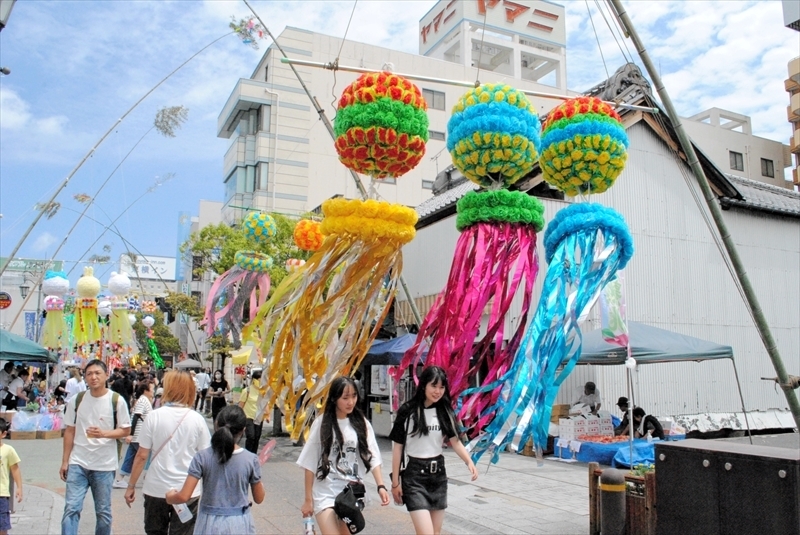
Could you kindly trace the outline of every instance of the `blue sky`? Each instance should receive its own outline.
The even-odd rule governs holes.
[[[229,32],[230,16],[242,17],[250,13],[242,1],[33,1],[19,0],[15,6],[6,29],[0,32],[0,64],[13,72],[0,78],[0,253],[7,256],[35,215],[34,205],[45,200],[104,133],[137,100],[169,72],[206,45]],[[103,245],[109,246],[114,260],[126,249],[121,238],[111,233],[101,236],[107,223],[127,210],[116,223],[120,233],[144,254],[170,256],[176,249],[178,211],[196,212],[199,199],[222,200],[222,159],[229,141],[216,138],[216,118],[239,77],[248,78],[269,43],[263,40],[258,51],[244,45],[232,34],[204,51],[154,92],[111,133],[58,197],[61,208],[54,218],[40,222],[17,256],[40,258],[51,255],[83,208],[72,196],[81,192],[92,196],[137,141],[141,141],[96,200],[84,218],[57,257],[69,261],[78,260],[94,240],[100,239],[88,254],[104,254]],[[627,7],[681,114],[687,116],[714,106],[753,116],[754,134],[786,142],[792,131],[785,115],[789,95],[782,89],[788,61],[800,53],[800,33],[784,28],[780,2],[627,2]],[[358,1],[348,38],[416,53],[418,20],[434,5],[434,1]],[[276,36],[287,24],[342,37],[354,3],[350,2],[278,2],[255,0],[251,3]],[[564,2],[567,10],[569,88],[581,91],[607,78],[584,2]],[[189,108],[189,119],[174,139],[149,130],[158,108],[179,105]],[[589,2],[608,69],[612,73],[624,60],[594,2]],[[103,282],[112,267],[99,268]],[[160,187],[152,186],[170,176]]]

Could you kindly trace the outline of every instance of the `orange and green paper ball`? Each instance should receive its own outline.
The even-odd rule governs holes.
[[[303,219],[298,222],[295,227],[293,233],[294,242],[299,249],[307,251],[316,251],[321,247],[324,239],[320,227],[320,223],[316,221],[307,219]]]
[[[452,115],[448,123],[448,133],[447,146],[455,166],[470,180],[484,187],[508,186],[531,172],[537,159],[540,141],[540,123],[534,106],[523,93],[505,84],[484,84],[463,95],[454,106]]]
[[[335,145],[340,161],[348,168],[376,179],[395,178],[403,175],[418,165],[425,153],[425,144],[428,139],[428,128],[427,105],[418,87],[403,77],[387,72],[364,73],[346,88],[341,96],[334,124],[336,138]]]
[[[277,234],[277,226],[273,217],[263,212],[252,212],[245,217],[242,223],[242,230],[247,237],[253,240],[257,243],[264,243]]]
[[[542,142],[543,148],[540,163],[544,178],[547,182],[570,196],[581,194],[601,193],[611,187],[624,168],[627,158],[628,137],[617,113],[610,105],[594,97],[580,97],[565,101],[549,113],[543,125]]]

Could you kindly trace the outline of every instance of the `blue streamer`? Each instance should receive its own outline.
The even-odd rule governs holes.
[[[475,462],[487,451],[493,451],[491,462],[496,463],[502,450],[509,444],[519,452],[532,436],[538,452],[546,445],[551,411],[559,387],[577,363],[581,353],[582,337],[579,326],[599,296],[603,288],[629,260],[633,253],[632,237],[621,215],[611,209],[595,204],[574,204],[560,211],[550,223],[545,234],[548,268],[538,308],[509,370],[501,379],[481,389],[493,389],[502,385],[502,392],[496,404],[488,408],[484,414],[495,414],[494,418],[481,435],[469,444]],[[563,363],[563,369],[556,373]]]

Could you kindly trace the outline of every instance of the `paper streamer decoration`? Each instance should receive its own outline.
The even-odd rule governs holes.
[[[245,312],[245,304],[249,302],[247,317],[248,322],[254,318],[259,307],[265,303],[271,287],[269,271],[273,263],[271,256],[252,250],[236,251],[234,259],[235,265],[216,279],[210,290],[207,298],[203,325],[208,336],[213,336],[220,322],[223,336],[230,332],[234,349],[241,348],[242,319]],[[264,213],[252,212],[242,222],[242,232],[250,239],[258,244],[263,244],[277,233],[277,226],[272,216]]]
[[[622,271],[617,273],[617,277],[606,285],[600,296],[601,326],[603,338],[609,343],[627,348],[629,344],[629,339],[627,326],[625,318],[625,311],[624,286],[623,282],[624,278]]]
[[[428,136],[427,105],[418,87],[403,77],[387,72],[364,73],[345,89],[340,99],[334,125],[336,138],[335,147],[341,162],[348,168],[376,179],[401,176],[415,167],[423,157]]]
[[[628,138],[619,116],[608,104],[594,97],[580,97],[566,101],[552,110],[544,122],[542,136],[542,151],[540,162],[544,180],[570,196],[604,192],[612,185],[621,172],[627,159]]]
[[[456,104],[448,124],[447,146],[454,164],[469,180],[486,187],[512,184],[532,171],[537,158],[540,140],[540,125],[535,107],[524,94],[506,84],[484,84],[463,95]]]
[[[266,360],[264,380],[268,389],[260,405],[260,412],[276,403],[281,404],[287,429],[295,439],[299,436],[316,405],[325,395],[332,379],[352,373],[364,358],[388,311],[402,268],[401,246],[413,240],[417,213],[408,207],[372,200],[362,201],[337,198],[322,203],[324,218],[321,229],[326,238],[321,248],[307,261],[303,269],[289,274],[260,309],[255,319],[244,328],[244,338],[257,341]],[[308,390],[299,409],[295,407],[303,389],[295,390],[293,384],[297,376],[305,377]]]
[[[42,331],[41,345],[55,352],[70,348],[69,334],[64,319],[65,302],[63,298],[69,290],[69,281],[64,271],[59,272],[48,270],[42,283],[42,290],[46,296],[43,302],[44,308],[47,312]]]
[[[538,308],[509,371],[493,388],[500,386],[503,393],[495,405],[484,412],[484,417],[493,418],[482,434],[468,445],[475,461],[488,451],[493,451],[492,462],[497,462],[500,451],[510,444],[513,451],[520,451],[531,436],[539,454],[546,443],[552,405],[560,385],[573,369],[580,355],[582,338],[579,326],[590,310],[605,285],[627,264],[633,253],[632,237],[621,215],[611,209],[595,204],[574,204],[558,212],[545,231],[545,245],[548,268]]]
[[[83,274],[76,284],[76,288],[78,296],[75,301],[75,315],[73,327],[73,335],[75,343],[79,346],[97,342],[102,338],[97,314],[98,301],[96,297],[101,289],[100,281],[93,274],[93,268],[88,266],[83,269]]]

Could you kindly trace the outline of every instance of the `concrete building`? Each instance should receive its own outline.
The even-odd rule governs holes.
[[[30,339],[35,340],[41,329],[36,327],[36,318],[39,317],[41,322],[42,301],[46,296],[40,290],[40,285],[34,285],[43,272],[48,270],[59,271],[63,270],[63,262],[35,259],[13,258],[0,278],[0,293],[5,294],[0,296],[0,328]],[[27,294],[31,295],[24,307],[23,303]],[[5,264],[8,258],[0,258],[0,264]]]
[[[761,411],[750,423],[754,427],[794,427],[783,393],[762,378],[776,375],[727,264],[718,236],[701,193],[674,140],[667,118],[639,112],[622,112],[630,143],[627,167],[609,192],[592,196],[591,201],[615,208],[627,220],[637,250],[625,271],[627,319],[732,346],[747,409]],[[800,194],[787,189],[736,176],[701,152],[699,156],[756,292],[790,374],[800,371],[800,327],[796,319],[800,292]],[[706,431],[715,426],[745,428],[735,378],[729,363],[688,363],[641,365],[634,374],[636,404],[661,417],[676,416],[692,428]],[[459,234],[455,227],[455,202],[476,185],[464,181],[426,201],[417,208],[420,218],[416,239],[404,247],[403,274],[423,315],[427,312],[437,294],[444,288]],[[613,412],[616,398],[627,393],[624,366],[578,366],[561,388],[556,403],[573,403],[586,381],[594,381],[603,395],[602,406]],[[520,189],[539,196],[545,207],[545,222],[551,221],[556,212],[576,200],[551,198],[538,170],[520,184]],[[516,296],[508,315],[509,332],[516,328],[520,317],[521,296]],[[547,268],[540,245],[540,269],[532,300],[535,309]],[[398,295],[397,322],[414,324],[403,295]],[[600,327],[599,312],[594,311],[582,329],[587,332]],[[641,98],[631,103],[653,104],[646,87],[639,87]],[[603,83],[592,91],[605,99],[613,89]]]
[[[420,22],[420,55],[337,38],[288,26],[277,39],[290,57],[322,63],[334,62],[341,47],[339,64],[377,70],[388,68],[395,72],[453,80],[507,82],[518,88],[566,95],[565,53],[566,31],[564,8],[548,1],[522,0],[512,3],[440,0]],[[240,79],[218,118],[218,136],[232,140],[223,163],[224,200],[223,221],[237,223],[249,208],[294,214],[312,210],[334,195],[356,198],[359,194],[349,172],[338,160],[332,140],[289,66],[280,62],[281,54],[271,45],[249,79]],[[451,164],[445,147],[446,127],[454,101],[464,93],[465,87],[417,81],[428,103],[430,125],[426,156],[417,168],[396,180],[382,181],[376,189],[381,198],[413,207],[430,197],[434,178]],[[335,115],[335,105],[343,89],[357,78],[358,74],[297,66],[299,74],[331,120]],[[532,99],[541,113],[547,112],[557,100]]]
[[[784,169],[791,166],[790,146],[752,134],[751,117],[718,108],[711,108],[690,117],[682,123],[687,133],[706,155],[727,173],[772,185],[791,189],[793,184],[784,178]]]

